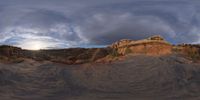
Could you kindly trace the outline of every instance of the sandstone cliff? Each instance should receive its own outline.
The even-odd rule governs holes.
[[[158,56],[159,55],[164,55],[171,54],[172,52],[172,45],[167,42],[160,36],[152,36],[154,37],[149,37],[151,38],[136,41],[130,40],[122,40],[115,43],[110,46],[110,47],[115,49],[117,50],[119,54],[125,55],[129,53],[136,54],[141,54],[154,55]]]

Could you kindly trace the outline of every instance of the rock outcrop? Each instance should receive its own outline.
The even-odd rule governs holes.
[[[1,45],[3,46],[0,46],[0,55],[9,57],[12,56],[20,56],[22,52],[22,49],[17,47],[9,46],[5,45]]]
[[[130,40],[121,40],[111,45],[110,47],[117,50],[119,54],[125,55],[129,53],[138,54],[157,55],[155,56],[160,55],[164,55],[171,54],[172,52],[172,45],[167,42],[160,36],[152,36],[154,37],[149,37],[151,38],[136,41]]]
[[[178,44],[180,45],[173,46],[173,50],[174,52],[178,52],[178,53],[186,56],[191,58],[192,59],[196,61],[196,60],[199,61],[200,59],[200,45],[190,44]]]

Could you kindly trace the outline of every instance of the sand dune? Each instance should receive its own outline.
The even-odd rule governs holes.
[[[0,64],[0,94],[1,100],[196,100],[200,99],[200,69],[199,64],[191,63],[187,60],[181,57],[173,56],[154,57],[150,56],[139,55],[137,56],[129,56],[126,60],[122,61],[118,61],[110,63],[104,64],[98,63],[94,63],[78,65],[68,65],[60,64],[49,62],[41,62],[30,60],[25,60],[24,62],[12,64]]]

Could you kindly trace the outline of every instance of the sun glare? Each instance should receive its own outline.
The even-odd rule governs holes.
[[[33,50],[38,50],[42,49],[42,45],[40,43],[36,43],[31,46],[33,47],[29,49]]]
[[[44,49],[46,47],[45,43],[44,43],[40,41],[29,41],[27,42],[22,44],[21,47],[24,49],[33,50],[37,50]]]

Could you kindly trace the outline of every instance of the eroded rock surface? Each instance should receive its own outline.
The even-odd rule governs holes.
[[[138,55],[136,56],[127,56],[126,60],[104,64],[100,63],[92,63],[88,64],[72,65],[60,64],[46,61],[42,61],[26,60],[20,63],[4,64],[0,63],[0,96],[2,100],[200,100],[200,69],[199,64],[190,63],[190,61],[179,56],[154,56]]]

